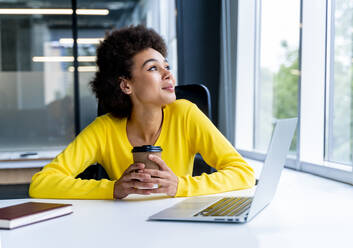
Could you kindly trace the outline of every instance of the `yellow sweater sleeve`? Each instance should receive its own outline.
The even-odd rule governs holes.
[[[95,180],[89,180],[75,179],[75,177],[83,171],[90,165],[102,161],[102,152],[105,148],[105,143],[106,135],[103,121],[98,118],[84,129],[66,149],[40,171],[33,176],[29,191],[29,196],[37,198],[56,198],[79,199],[113,199],[114,181],[104,179],[99,181]]]
[[[254,171],[241,156],[230,143],[204,114],[198,109],[196,105],[192,104],[186,116],[186,132],[190,148],[194,149],[193,153],[200,153],[205,161],[205,162],[218,170],[217,172],[210,174],[203,173],[201,176],[192,177],[191,175],[179,176],[178,190],[176,196],[192,196],[218,193],[249,188],[254,186],[255,182]]]

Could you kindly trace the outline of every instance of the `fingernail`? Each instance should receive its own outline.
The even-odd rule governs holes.
[[[150,159],[154,157],[151,153],[149,156]]]

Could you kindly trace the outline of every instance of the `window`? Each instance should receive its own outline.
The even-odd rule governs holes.
[[[256,78],[255,105],[255,137],[254,148],[265,153],[269,143],[273,127],[273,121],[277,119],[295,117],[298,115],[298,102],[299,60],[299,41],[300,7],[300,1],[288,1],[262,0],[260,7],[260,21],[258,26],[259,32],[259,36],[257,40],[259,43],[259,48],[257,56],[259,71]],[[296,138],[294,138],[291,147],[292,152],[296,150]]]
[[[237,54],[236,107],[235,140],[236,148],[246,157],[263,160],[272,127],[272,121],[278,118],[294,117],[297,112],[299,120],[296,137],[291,146],[292,155],[296,152],[297,157],[288,156],[285,166],[348,183],[353,183],[352,159],[353,143],[353,94],[353,59],[353,2],[342,0],[294,1],[285,1],[285,5],[279,1],[265,0],[248,1],[240,0],[238,4],[237,43]]]
[[[166,42],[169,50],[168,60],[176,76],[176,33],[174,0],[158,0],[154,1],[142,0],[120,1],[109,0],[105,1],[93,1],[81,0],[77,1],[77,26],[73,27],[72,21],[72,0],[58,1],[43,0],[32,2],[13,0],[5,0],[0,3],[0,112],[1,116],[0,127],[0,168],[18,166],[18,160],[26,160],[46,158],[51,159],[75,138],[75,117],[80,116],[78,131],[82,129],[95,119],[97,112],[97,105],[96,100],[90,89],[89,84],[95,73],[96,48],[106,31],[124,26],[142,24],[153,28],[162,35]],[[78,81],[74,77],[73,50],[73,28],[77,30]],[[79,83],[79,99],[75,98],[75,83]],[[75,103],[78,99],[80,110],[75,111]],[[37,166],[43,166],[43,162],[39,162]],[[16,164],[10,164],[16,159]]]
[[[328,96],[328,102],[327,109],[328,116],[327,120],[326,159],[329,161],[352,165],[353,137],[353,51],[353,1],[335,0],[332,4],[332,14],[331,31],[329,38],[331,42],[331,60],[329,65],[330,75],[328,82],[330,86]]]

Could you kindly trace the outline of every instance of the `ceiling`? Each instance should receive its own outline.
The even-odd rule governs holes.
[[[115,1],[111,0],[98,1],[96,0],[77,0],[77,8],[92,9],[109,9],[109,15],[105,16],[83,15],[79,15],[77,19],[79,29],[108,28],[115,27],[119,22],[125,23],[122,19],[127,18],[138,4],[140,0]],[[23,20],[33,22],[45,22],[48,27],[53,28],[71,28],[72,24],[72,17],[65,15],[0,15],[0,20]],[[71,8],[71,0],[49,0],[45,1],[31,0],[27,1],[15,0],[0,0],[0,8]]]

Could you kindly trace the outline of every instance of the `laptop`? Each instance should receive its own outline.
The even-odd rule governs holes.
[[[253,197],[229,197],[219,196],[197,197],[192,197],[182,201],[171,207],[163,210],[149,217],[149,220],[189,221],[196,221],[238,223],[245,223],[250,221],[270,203],[274,196],[286,158],[296,126],[297,118],[281,119],[276,121],[269,146],[267,154],[255,193]]]

